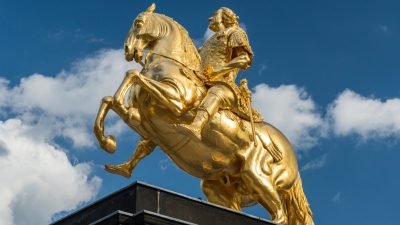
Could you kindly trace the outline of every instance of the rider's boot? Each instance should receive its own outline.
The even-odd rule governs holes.
[[[201,132],[203,128],[205,125],[213,115],[217,112],[220,107],[222,99],[221,97],[214,93],[209,91],[205,98],[203,100],[193,121],[191,124],[178,124],[177,127],[178,132],[185,135],[189,135],[193,137],[201,140]]]
[[[191,124],[180,124],[177,126],[178,130],[178,132],[182,134],[191,136],[197,139],[201,139],[201,132],[204,126],[208,120],[209,118],[209,113],[205,110],[201,108],[200,108],[197,113],[195,117],[195,118]]]

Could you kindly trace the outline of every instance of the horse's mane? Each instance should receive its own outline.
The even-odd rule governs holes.
[[[170,17],[163,14],[156,13],[152,13],[153,16],[157,16],[162,18],[161,20],[160,35],[162,35],[167,32],[167,27],[166,21],[170,22],[178,27],[182,36],[183,40],[182,40],[184,51],[187,52],[194,54],[194,58],[195,56],[199,61],[199,63],[201,59],[196,47],[193,42],[187,30],[181,25],[173,19]]]

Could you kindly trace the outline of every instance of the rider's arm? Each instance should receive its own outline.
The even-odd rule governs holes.
[[[233,49],[232,53],[232,57],[233,56],[231,61],[227,63],[226,67],[233,68],[239,68],[245,70],[251,65],[251,59],[248,53],[244,48],[245,47],[240,46]]]
[[[251,59],[248,52],[242,47],[241,46],[233,49],[232,52],[233,59],[223,66],[218,68],[212,68],[214,69],[211,75],[211,77],[215,76],[218,74],[226,73],[234,69],[239,69],[246,70],[251,64]]]

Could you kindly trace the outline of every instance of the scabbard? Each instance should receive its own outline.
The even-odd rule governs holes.
[[[251,95],[248,99],[248,105],[250,120],[252,130],[252,134],[254,145],[257,146],[256,138],[255,129],[253,118],[252,110],[251,101]]]

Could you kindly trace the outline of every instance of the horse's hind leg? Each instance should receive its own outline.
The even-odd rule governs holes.
[[[123,163],[117,165],[107,164],[105,166],[105,170],[108,172],[126,177],[126,178],[130,178],[131,174],[133,170],[136,166],[139,161],[148,155],[155,149],[156,145],[156,144],[149,140],[140,140],[134,152],[134,153],[129,160]]]
[[[287,225],[288,222],[287,219],[286,211],[280,198],[280,196],[272,182],[270,177],[265,176],[258,173],[253,167],[250,172],[250,170],[243,171],[242,178],[247,187],[255,193],[255,197],[262,206],[267,209],[271,216],[271,219],[278,224]]]
[[[240,211],[241,209],[241,200],[239,195],[237,195],[237,192],[231,188],[228,187],[218,180],[204,180],[204,178],[201,182],[202,189],[208,200],[209,201],[216,204],[221,205],[225,207]]]

